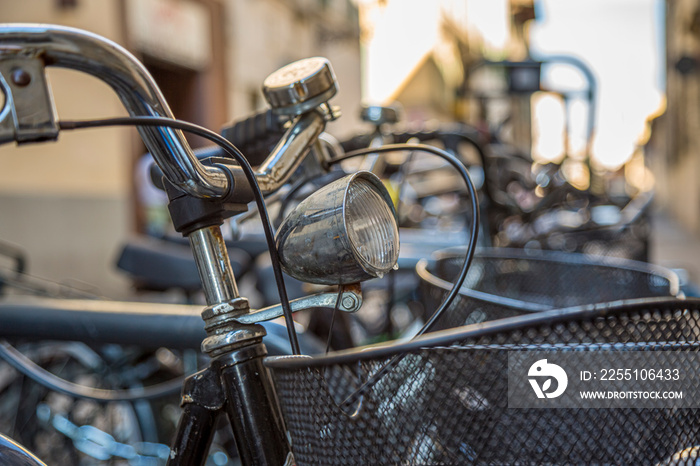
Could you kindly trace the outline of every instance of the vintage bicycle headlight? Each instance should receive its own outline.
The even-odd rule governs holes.
[[[398,258],[399,246],[398,230],[395,210],[389,194],[380,180],[370,172],[358,172],[335,181],[318,190],[300,203],[279,228],[276,239],[281,263],[284,271],[293,277],[306,282],[321,284],[348,284],[383,276],[394,267]]]

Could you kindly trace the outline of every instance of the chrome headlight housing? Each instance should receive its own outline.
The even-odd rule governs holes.
[[[278,230],[276,240],[282,266],[287,274],[302,281],[320,284],[350,284],[382,276],[394,268],[399,255],[399,240],[396,212],[389,194],[381,181],[371,173],[363,171],[342,178],[323,187],[304,200],[285,220]]]

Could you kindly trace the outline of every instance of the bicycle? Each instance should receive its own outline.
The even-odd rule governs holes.
[[[697,410],[621,410],[622,414],[600,417],[582,408],[550,414],[540,424],[541,409],[525,410],[521,417],[504,406],[504,350],[551,351],[583,349],[611,354],[630,349],[680,348],[697,353],[700,301],[665,298],[544,312],[421,336],[405,344],[382,345],[315,358],[301,356],[291,314],[295,308],[319,305],[346,312],[358,307],[362,298],[356,282],[391,272],[398,256],[396,216],[387,190],[375,177],[363,171],[331,183],[303,201],[282,224],[275,240],[261,193],[274,191],[300,162],[279,149],[255,173],[237,150],[216,134],[173,119],[151,80],[135,59],[118,46],[93,35],[68,28],[41,26],[4,26],[0,28],[0,73],[9,111],[0,114],[0,142],[49,140],[63,130],[116,124],[135,125],[167,178],[174,227],[188,236],[199,269],[208,306],[202,314],[206,331],[202,349],[213,358],[210,367],[185,380],[182,395],[183,411],[167,464],[203,464],[219,415],[227,413],[243,464],[331,463],[348,461],[392,464],[404,462],[571,462],[652,459],[664,460],[692,446],[692,426],[699,425]],[[269,246],[282,304],[254,312],[239,294],[218,226],[227,215],[241,210],[253,198],[258,205]],[[335,90],[328,63],[317,59],[291,65],[275,76],[267,88],[279,111],[295,115],[286,140],[304,153],[333,112],[326,103]],[[132,115],[150,115],[88,122],[56,122],[42,69],[47,64],[72,67],[95,74],[113,87]],[[461,291],[474,255],[478,233],[477,194],[462,163],[441,150],[417,145],[392,145],[350,153],[325,163],[338,163],[347,157],[397,150],[424,150],[440,155],[458,171],[467,185],[474,215],[463,261],[447,297],[419,333],[429,332]],[[284,314],[293,355],[262,362],[266,352],[260,322]],[[216,159],[206,166],[195,159],[179,130],[193,131],[225,147],[232,159]],[[281,268],[296,278],[339,286],[338,291],[287,302]],[[83,388],[99,399],[138,399],[154,394],[154,388],[102,393]],[[23,99],[42,97],[30,116],[22,106]],[[633,448],[640,438],[652,443],[649,448]],[[466,379],[465,367],[480,377]],[[615,435],[600,436],[608,428],[614,429]],[[17,446],[2,450],[18,454]]]
[[[240,297],[218,227],[225,217],[247,210],[247,203],[256,198],[269,244],[274,244],[262,194],[276,191],[298,167],[328,120],[336,116],[326,101],[336,93],[335,79],[326,60],[312,59],[291,65],[270,77],[265,91],[281,113],[290,112],[294,122],[263,165],[253,172],[244,157],[233,146],[214,133],[172,119],[167,105],[143,67],[126,51],[112,43],[88,33],[61,27],[16,25],[0,28],[0,43],[5,53],[0,67],[7,104],[0,126],[0,142],[29,142],[55,139],[61,130],[119,124],[136,126],[164,174],[175,228],[189,238],[201,277],[208,306],[203,314],[208,335],[202,348],[217,362],[185,383],[183,399],[193,401],[185,404],[177,438],[170,457],[171,464],[189,464],[196,458],[201,461],[210,440],[213,423],[223,406],[199,398],[203,390],[214,399],[225,397],[242,461],[282,462],[291,457],[269,377],[261,361],[266,352],[261,340],[265,333],[257,323],[284,315],[293,352],[300,353],[291,317],[292,309],[334,305],[344,311],[356,310],[360,303],[359,288],[350,284],[389,272],[398,254],[395,221],[390,199],[383,185],[371,176],[361,172],[344,178],[321,190],[338,205],[330,206],[341,214],[355,197],[346,198],[346,191],[357,197],[355,221],[360,223],[356,231],[343,232],[343,238],[352,233],[367,251],[346,242],[343,254],[328,268],[309,281],[340,284],[338,296],[327,293],[288,303],[281,277],[281,263],[292,276],[307,278],[309,267],[290,271],[305,262],[297,250],[304,247],[293,225],[287,231],[282,224],[280,236],[289,235],[294,257],[285,256],[284,242],[279,245],[280,255],[271,253],[282,305],[250,313],[245,298]],[[42,69],[47,65],[74,68],[94,75],[112,86],[131,115],[150,115],[94,122],[56,122],[49,91]],[[184,128],[220,143],[233,159],[217,158],[203,165],[193,155],[180,132]],[[376,237],[362,238],[368,226],[361,223],[364,212],[372,214],[370,230],[377,229],[384,239],[376,244]],[[305,266],[329,267],[311,251]],[[241,418],[231,405],[256,406],[255,412],[248,410]],[[146,398],[143,390],[127,391],[123,399]],[[39,103],[28,117],[23,104],[36,99]],[[88,389],[83,395],[100,399],[98,391]],[[249,443],[251,430],[261,441]],[[134,307],[127,306],[136,315],[147,316]],[[204,437],[194,439],[188,434],[197,431]],[[296,223],[304,224],[303,214],[297,214]],[[337,242],[329,241],[328,248],[338,247]],[[122,399],[119,395],[111,395],[106,399]],[[304,93],[296,93],[303,84]]]

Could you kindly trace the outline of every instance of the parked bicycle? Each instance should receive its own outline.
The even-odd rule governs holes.
[[[123,49],[91,34],[66,28],[45,26],[7,26],[0,30],[0,44],[7,46],[0,72],[9,77],[2,84],[12,116],[5,112],[1,142],[54,140],[60,130],[118,124],[137,125],[142,137],[163,172],[175,228],[189,238],[200,273],[208,306],[203,315],[207,332],[203,350],[216,361],[208,369],[187,380],[183,399],[191,400],[184,407],[178,435],[170,455],[171,464],[189,464],[203,462],[219,412],[228,409],[242,461],[283,462],[291,456],[269,376],[261,361],[266,351],[261,339],[266,333],[258,323],[285,315],[293,354],[300,351],[291,315],[292,310],[331,306],[344,311],[355,311],[361,303],[357,282],[391,272],[398,256],[398,239],[392,203],[383,185],[374,176],[361,172],[335,181],[305,200],[281,226],[276,247],[262,194],[275,192],[292,175],[316,141],[327,120],[335,116],[326,101],[335,94],[336,84],[328,62],[322,59],[312,59],[290,65],[268,78],[266,91],[279,112],[292,114],[293,120],[282,141],[255,172],[232,144],[215,134],[186,123],[172,120],[169,110],[147,72]],[[252,199],[256,200],[270,248],[282,305],[251,312],[245,298],[239,296],[227,252],[218,227],[225,218],[245,210]],[[44,65],[72,67],[95,75],[115,89],[130,114],[150,116],[91,122],[57,122],[44,73]],[[8,347],[2,354],[18,368],[34,368],[33,376],[61,392],[102,401],[147,399],[170,390],[171,386],[103,393],[94,389],[81,389],[54,379],[24,361]],[[337,292],[316,295],[289,303],[285,295],[281,266],[291,275],[311,282],[340,285]],[[223,146],[230,156],[199,163],[179,130],[191,130]],[[146,310],[124,303],[113,303],[133,319],[129,325],[153,317],[154,308]],[[42,104],[28,117],[22,103],[39,99]],[[86,312],[92,320],[101,312],[91,309]],[[41,50],[40,57],[19,50]],[[71,313],[76,303],[65,302],[66,309]],[[203,438],[192,438],[192,431],[202,432]],[[248,409],[242,418],[235,406]],[[102,344],[111,339],[98,338]],[[320,216],[313,212],[329,212]]]

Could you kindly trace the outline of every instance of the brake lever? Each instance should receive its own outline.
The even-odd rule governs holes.
[[[339,310],[350,313],[355,312],[361,307],[362,302],[361,289],[360,284],[344,285],[339,304],[338,302],[338,293],[334,292],[325,292],[289,301],[292,312],[316,308],[335,308],[337,303]],[[277,304],[272,306],[257,310],[233,318],[231,319],[241,324],[254,324],[275,319],[283,316],[283,311],[281,305]]]

